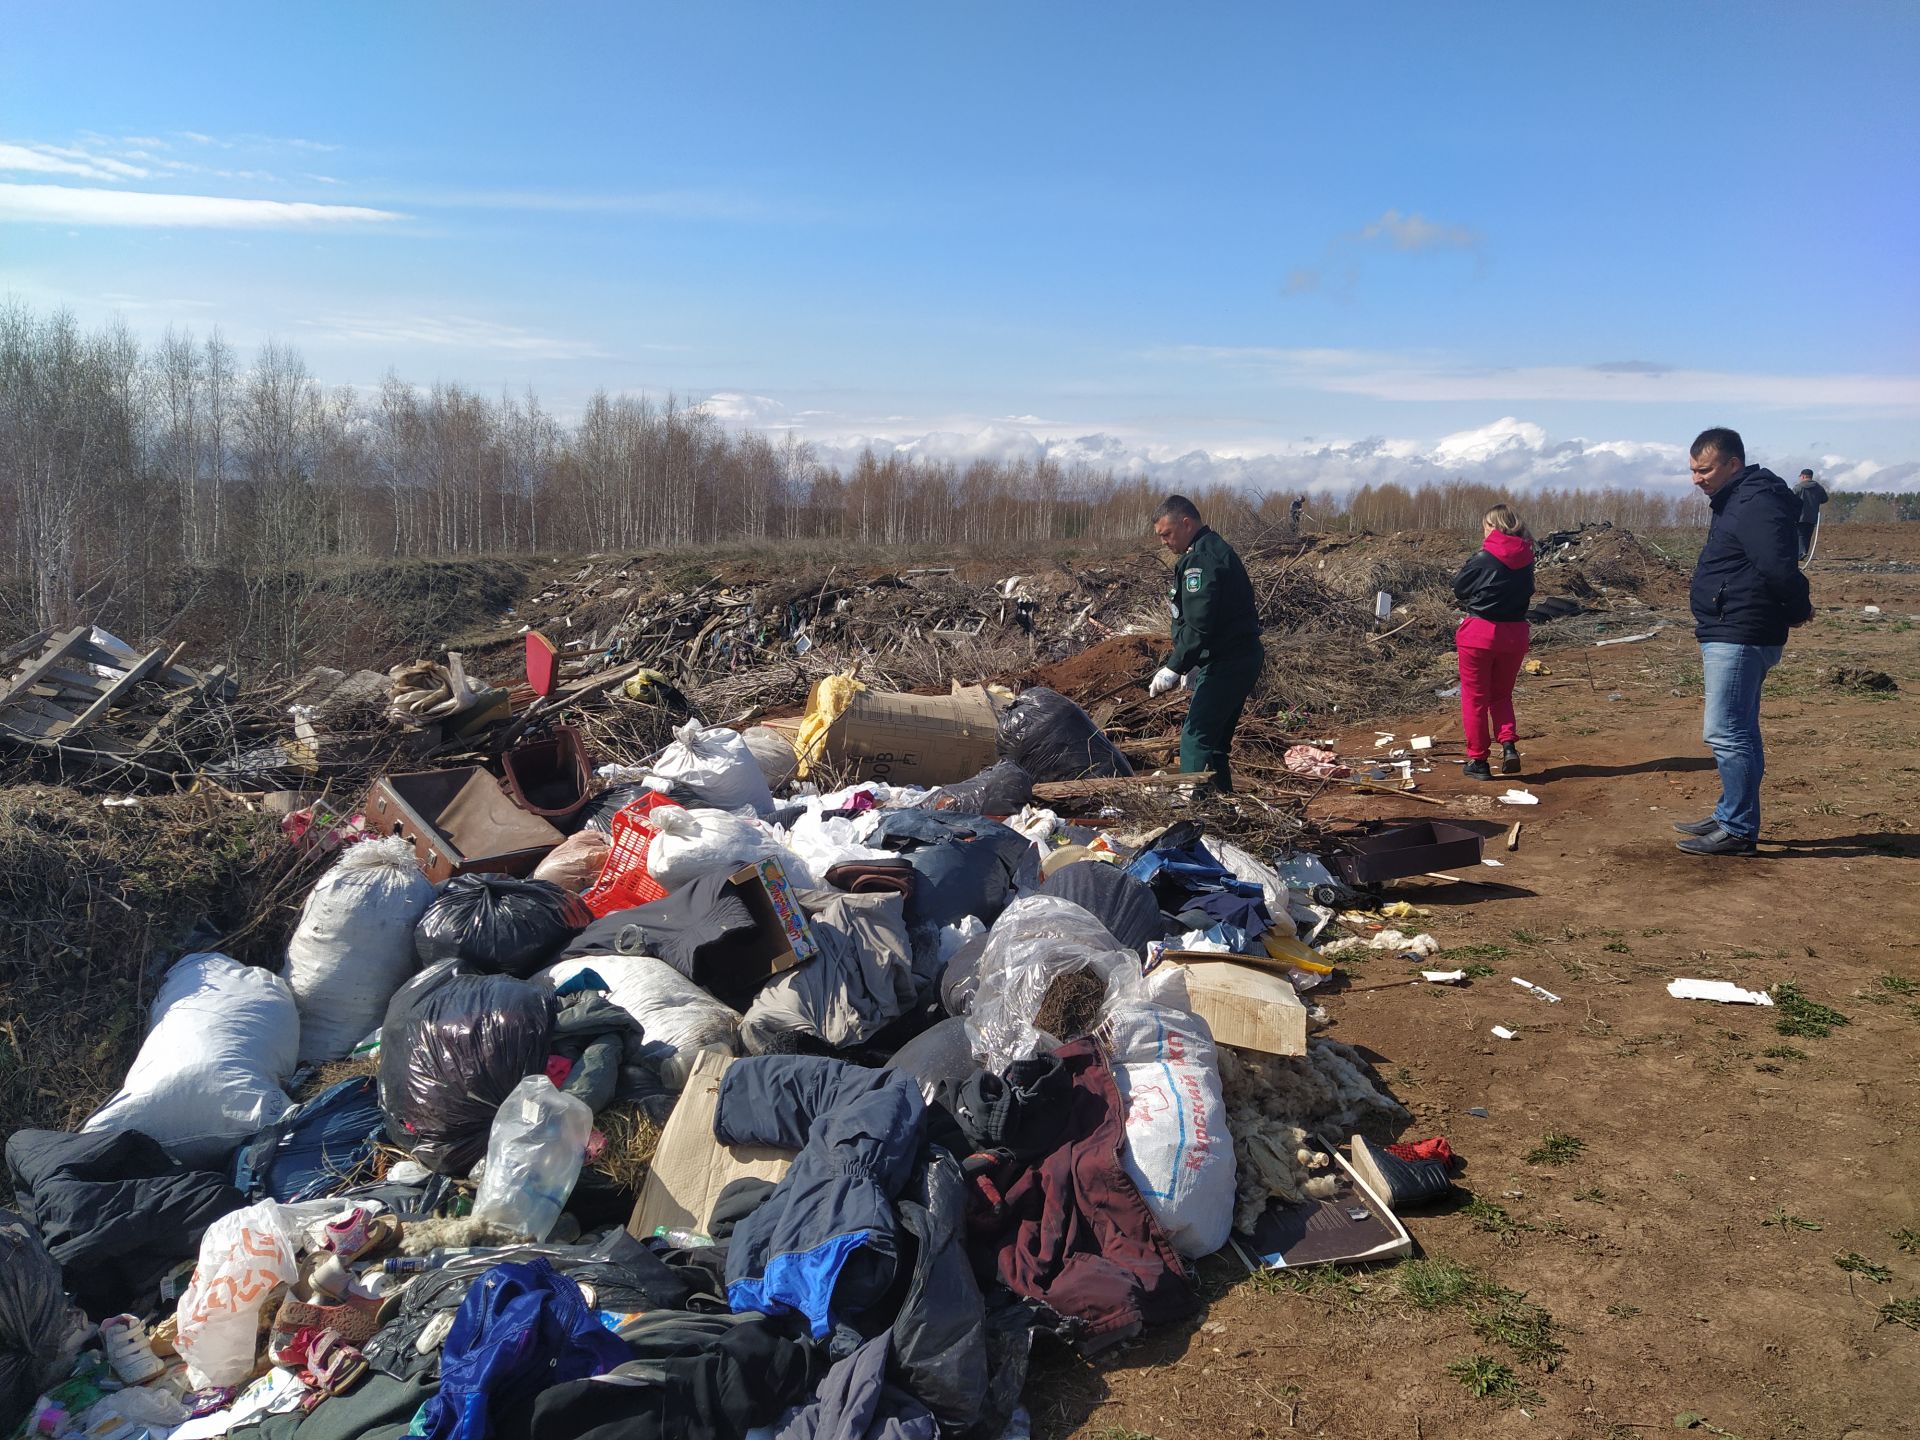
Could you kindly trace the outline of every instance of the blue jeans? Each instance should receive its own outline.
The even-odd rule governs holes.
[[[1757,839],[1760,826],[1759,793],[1764,770],[1764,754],[1759,722],[1761,691],[1766,673],[1780,661],[1784,647],[1701,641],[1705,699],[1703,738],[1713,753],[1722,784],[1722,795],[1712,817],[1726,833],[1748,840]]]

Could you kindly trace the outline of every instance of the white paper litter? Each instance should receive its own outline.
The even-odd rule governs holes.
[[[1511,1041],[1517,1039],[1517,1033],[1503,1026],[1496,1025],[1490,1028],[1492,1035],[1499,1039]]]
[[[1538,797],[1525,789],[1517,788],[1510,788],[1497,798],[1503,803],[1511,805],[1531,806],[1539,803]]]
[[[1449,971],[1422,970],[1422,976],[1427,982],[1438,984],[1456,984],[1465,981],[1465,972],[1463,968]]]
[[[1495,858],[1487,857],[1483,857],[1481,863],[1485,866],[1497,868],[1504,868],[1504,862]]]
[[[1731,982],[1711,980],[1676,978],[1667,985],[1668,993],[1676,998],[1708,1000],[1723,1003],[1738,1003],[1772,1007],[1774,1002],[1767,993],[1742,989]]]
[[[1529,981],[1517,976],[1510,977],[1513,984],[1529,991],[1538,997],[1550,1003],[1560,1003],[1561,997]]]

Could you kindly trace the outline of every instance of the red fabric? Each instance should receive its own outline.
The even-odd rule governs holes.
[[[1197,1308],[1198,1298],[1181,1260],[1120,1162],[1125,1115],[1111,1071],[1091,1039],[1082,1039],[1055,1051],[1071,1077],[1072,1089],[1060,1144],[1033,1163],[1000,1170],[1001,1185],[989,1174],[973,1175],[969,1249],[978,1257],[991,1260],[996,1277],[1017,1295],[1040,1300],[1060,1314],[1084,1324],[1075,1341],[1090,1352],[1126,1338],[1146,1325],[1179,1319]]]
[[[1486,759],[1490,752],[1489,719],[1494,733],[1491,738],[1504,742],[1518,739],[1512,691],[1530,642],[1530,629],[1526,621],[1498,622],[1468,616],[1455,633],[1465,748],[1469,759]]]
[[[563,1088],[570,1075],[573,1063],[570,1059],[559,1055],[551,1055],[545,1065],[545,1074],[556,1088]]]
[[[1389,1153],[1409,1162],[1421,1160],[1439,1160],[1452,1167],[1455,1157],[1447,1140],[1443,1137],[1434,1137],[1426,1140],[1396,1143],[1386,1147]]]
[[[1483,548],[1509,569],[1520,569],[1534,562],[1534,548],[1530,539],[1493,530],[1484,539]]]

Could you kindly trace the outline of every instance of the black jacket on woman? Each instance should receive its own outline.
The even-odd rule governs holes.
[[[1484,548],[1474,554],[1454,577],[1452,590],[1467,615],[1494,622],[1524,622],[1534,589],[1533,543],[1525,537],[1494,531],[1485,537]]]

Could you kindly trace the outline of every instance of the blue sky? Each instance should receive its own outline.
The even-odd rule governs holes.
[[[873,439],[940,455],[1053,453],[1161,473],[1287,484],[1477,472],[1543,481],[1685,483],[1678,448],[1706,423],[1733,423],[1775,468],[1811,463],[1848,485],[1920,487],[1920,112],[1906,99],[1920,54],[1920,7],[1904,4],[1148,5],[45,5],[6,0],[0,55],[0,292],[96,321],[118,313],[142,333],[218,327],[244,350],[271,336],[295,344],[328,383],[458,380],[487,391],[531,385],[563,414],[597,387],[705,399],[728,420],[796,428],[834,456]]]

